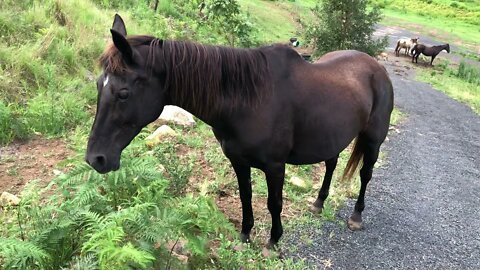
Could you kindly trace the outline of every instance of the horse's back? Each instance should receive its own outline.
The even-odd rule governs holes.
[[[291,91],[290,101],[293,106],[295,125],[295,140],[293,150],[289,162],[299,164],[312,161],[316,162],[330,158],[346,147],[350,142],[354,138],[368,126],[372,117],[387,115],[389,117],[380,117],[387,127],[390,113],[388,111],[391,102],[389,96],[393,97],[392,86],[385,69],[375,60],[370,56],[364,53],[356,51],[335,51],[324,55],[313,64],[305,64],[292,76],[296,86]]]

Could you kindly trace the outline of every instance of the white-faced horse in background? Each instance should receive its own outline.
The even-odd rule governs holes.
[[[415,37],[417,38],[402,38],[397,41],[397,44],[395,50],[395,55],[398,56],[399,56],[400,52],[400,50],[404,48],[405,49],[405,53],[403,54],[408,55],[409,53],[411,48],[418,43],[419,37]]]

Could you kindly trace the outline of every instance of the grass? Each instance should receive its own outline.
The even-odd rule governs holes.
[[[480,46],[480,31],[476,30],[480,26],[475,26],[467,22],[424,15],[425,16],[413,13],[404,13],[400,11],[386,9],[384,12],[385,16],[381,23],[385,25],[389,25],[396,26],[419,32],[424,35],[432,36],[446,43],[454,43],[462,47],[473,50],[479,46]]]
[[[417,72],[417,79],[431,84],[435,88],[443,92],[449,96],[459,101],[468,105],[474,111],[478,114],[480,114],[480,69],[473,67],[469,67],[464,62],[457,66],[449,66],[448,62],[443,62],[445,63],[439,64],[433,69],[419,69]]]
[[[288,42],[289,38],[298,35],[296,26],[293,18],[286,9],[276,7],[277,3],[273,1],[244,0],[246,1],[240,1],[242,8],[248,12],[252,21],[257,25],[258,35],[259,39],[267,43],[271,43],[280,42],[284,43]]]
[[[476,52],[480,45],[480,4],[477,0],[465,1],[431,0],[426,1],[404,0],[400,1],[380,0],[375,0],[374,3],[381,6],[384,10],[385,17],[382,22],[382,24],[402,27],[410,30],[417,31],[424,35],[432,36],[444,42],[454,43],[458,46],[472,50]]]

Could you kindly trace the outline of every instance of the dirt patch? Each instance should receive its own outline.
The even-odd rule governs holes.
[[[72,151],[68,149],[64,140],[60,139],[49,140],[42,138],[36,138],[27,142],[15,143],[4,147],[0,147],[0,191],[6,191],[14,194],[18,194],[26,184],[33,180],[39,180],[41,186],[46,186],[55,175],[54,172],[60,162],[64,160],[72,154]]]

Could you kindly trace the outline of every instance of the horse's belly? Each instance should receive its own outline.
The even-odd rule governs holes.
[[[327,160],[332,158],[338,155],[342,150],[346,148],[353,139],[352,137],[351,139],[341,142],[327,144],[325,143],[313,142],[310,144],[303,144],[299,146],[294,147],[291,151],[287,159],[287,163],[297,165],[308,164],[312,164]]]
[[[288,163],[297,165],[302,164],[311,164],[316,163],[330,159],[336,156],[349,145],[352,140],[359,134],[362,126],[364,126],[364,121],[350,121],[353,119],[349,119],[345,121],[343,125],[338,123],[334,125],[329,125],[331,123],[321,122],[321,125],[311,125],[299,128],[295,134],[294,143],[287,160]]]

